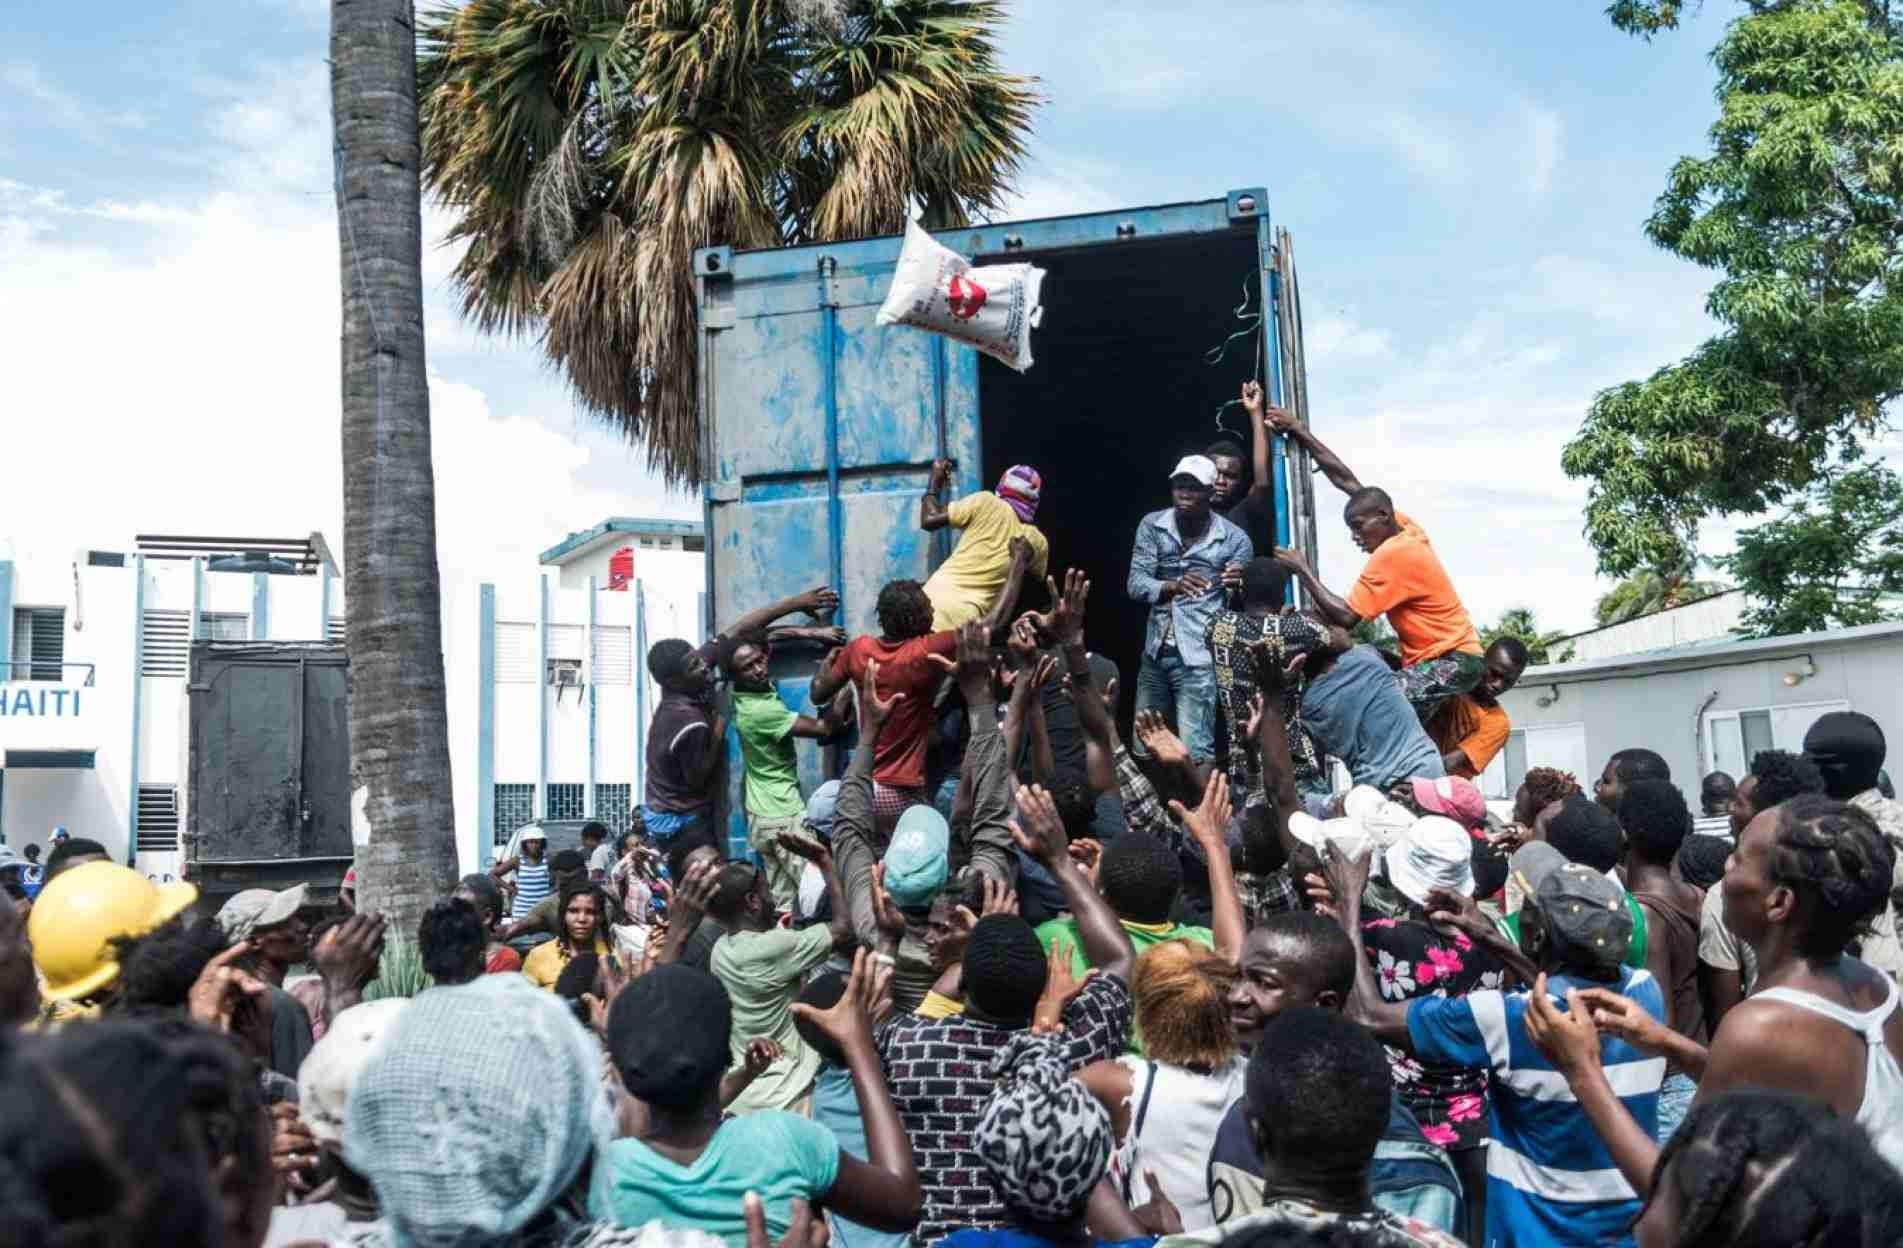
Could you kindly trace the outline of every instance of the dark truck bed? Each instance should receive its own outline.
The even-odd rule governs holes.
[[[354,855],[350,823],[347,663],[343,644],[304,642],[196,642],[191,651],[187,734],[186,793],[182,840],[183,875],[200,888],[205,912],[213,912],[231,893],[254,887],[280,889],[308,881],[312,905],[331,904]]]

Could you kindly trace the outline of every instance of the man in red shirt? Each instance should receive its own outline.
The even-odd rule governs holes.
[[[933,694],[946,669],[932,660],[934,655],[950,659],[956,653],[956,633],[951,630],[932,632],[934,606],[918,580],[891,581],[881,589],[875,608],[881,634],[856,636],[816,675],[809,692],[814,706],[825,706],[847,682],[861,679],[868,661],[877,661],[881,695],[898,694],[901,699],[886,721],[874,754],[873,786],[875,831],[883,844],[906,806],[929,801],[925,788],[927,751],[934,715]],[[1029,543],[1015,538],[1005,588],[981,622],[990,637],[1010,620],[1032,553]]]

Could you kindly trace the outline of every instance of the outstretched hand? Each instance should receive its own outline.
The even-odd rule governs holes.
[[[878,661],[868,658],[862,674],[856,683],[859,729],[862,742],[875,742],[887,719],[906,695],[902,693],[895,693],[890,698],[881,700],[878,694]]]
[[[1049,953],[1046,987],[1035,1007],[1030,1030],[1037,1034],[1056,1034],[1064,1031],[1063,1013],[1097,972],[1095,968],[1089,969],[1081,978],[1075,975],[1073,969],[1073,951],[1069,941],[1059,936],[1053,943]]]
[[[1019,786],[1016,792],[1017,817],[1009,820],[1008,827],[1016,843],[1027,854],[1049,870],[1068,856],[1068,839],[1054,800],[1041,785]]]
[[[1535,981],[1525,1016],[1526,1030],[1537,1046],[1569,1080],[1600,1066],[1599,1037],[1592,1010],[1582,999],[1579,989],[1569,989],[1567,994],[1568,1008],[1563,1011],[1554,1004],[1549,994],[1547,976],[1542,972]]]
[[[1190,761],[1189,751],[1184,743],[1170,727],[1166,719],[1159,711],[1148,709],[1136,712],[1133,722],[1133,729],[1139,743],[1160,765],[1177,766]]]
[[[361,988],[377,975],[384,942],[386,922],[382,915],[359,912],[327,931],[312,950],[312,962],[327,984],[353,989]]]
[[[1083,570],[1074,567],[1066,571],[1061,591],[1054,577],[1046,577],[1047,589],[1053,604],[1050,612],[1037,618],[1039,625],[1058,646],[1080,645],[1083,641],[1085,612],[1091,583]]]
[[[231,1032],[234,1014],[247,999],[268,1012],[268,986],[261,979],[231,964],[253,951],[249,940],[241,940],[212,958],[203,968],[188,992],[188,1010],[193,1021],[220,1031]]]
[[[989,704],[994,701],[991,690],[991,652],[986,628],[979,621],[970,621],[956,629],[955,658],[950,658],[937,654],[927,654],[929,660],[955,677],[968,705]]]
[[[793,1014],[817,1027],[849,1054],[858,1046],[863,1046],[861,1051],[870,1052],[872,1045],[871,1023],[873,1003],[881,993],[892,969],[888,963],[874,961],[862,947],[855,952],[852,972],[842,996],[831,1008],[821,1010],[804,1003],[794,1003],[790,1007]]]
[[[1211,768],[1201,804],[1193,810],[1188,809],[1179,801],[1171,799],[1168,804],[1170,810],[1203,849],[1212,856],[1224,851],[1227,841],[1227,830],[1232,811],[1228,778],[1221,768]]]

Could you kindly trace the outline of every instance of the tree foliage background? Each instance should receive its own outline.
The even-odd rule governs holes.
[[[1516,637],[1527,646],[1530,665],[1570,662],[1574,655],[1574,647],[1564,643],[1566,635],[1562,630],[1543,630],[1539,627],[1534,610],[1527,607],[1516,607],[1505,610],[1496,622],[1479,630],[1482,646],[1490,646],[1498,639],[1508,636]]]
[[[999,210],[1023,155],[1038,97],[1033,80],[1003,73],[995,50],[1003,0],[469,0],[425,13],[417,34],[426,185],[456,217],[449,239],[466,247],[454,273],[466,314],[483,330],[534,335],[584,408],[647,446],[650,465],[678,486],[700,476],[693,251],[711,244],[753,248],[896,233],[916,206],[930,228],[961,226]]]
[[[1644,229],[1658,246],[1719,273],[1706,307],[1725,328],[1678,363],[1600,393],[1562,459],[1567,474],[1590,481],[1585,530],[1606,575],[1685,568],[1693,561],[1700,522],[1715,516],[1764,513],[1795,505],[1788,519],[1762,525],[1725,567],[1758,605],[1750,620],[1753,630],[1825,627],[1843,616],[1828,606],[1833,592],[1857,599],[1854,614],[1886,613],[1877,596],[1886,567],[1858,560],[1849,543],[1816,544],[1803,561],[1766,553],[1832,526],[1870,524],[1899,492],[1895,475],[1870,458],[1887,427],[1886,410],[1903,390],[1903,37],[1886,0],[1750,0],[1714,50],[1720,108],[1708,155],[1679,160]],[[1648,39],[1677,27],[1680,0],[1618,0],[1607,11],[1617,27]]]

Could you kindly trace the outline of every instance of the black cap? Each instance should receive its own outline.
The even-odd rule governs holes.
[[[635,979],[616,999],[609,1015],[607,1040],[612,1059],[629,1093],[650,1104],[684,1109],[698,1102],[729,1068],[732,1024],[731,1002],[723,985],[713,974],[682,964],[662,964]]]

